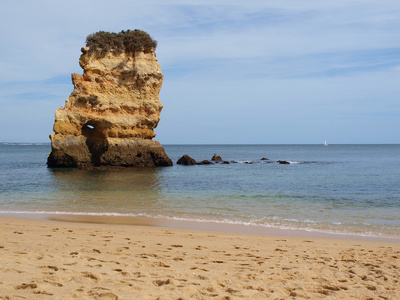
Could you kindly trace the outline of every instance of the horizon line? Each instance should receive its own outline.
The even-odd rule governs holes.
[[[226,146],[233,145],[231,146],[244,145],[324,145],[324,143],[162,143],[162,145],[169,146]],[[0,142],[1,145],[51,145],[51,142]],[[334,143],[330,143],[329,146],[334,145],[400,145],[400,143]]]

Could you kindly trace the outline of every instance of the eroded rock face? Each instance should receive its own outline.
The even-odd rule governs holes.
[[[158,141],[152,140],[155,136],[154,129],[158,124],[162,107],[159,96],[163,80],[163,75],[155,54],[154,48],[131,52],[115,53],[111,51],[101,54],[90,52],[88,47],[84,47],[79,61],[84,75],[72,74],[74,89],[70,96],[66,101],[65,106],[56,110],[53,130],[56,134],[50,135],[52,150],[48,160],[48,167],[75,167],[86,168],[104,166],[169,166],[173,164]]]

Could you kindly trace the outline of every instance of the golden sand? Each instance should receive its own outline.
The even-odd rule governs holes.
[[[0,299],[400,299],[400,243],[396,243],[339,239],[311,238],[217,232],[144,226],[78,223],[5,217],[0,217]]]

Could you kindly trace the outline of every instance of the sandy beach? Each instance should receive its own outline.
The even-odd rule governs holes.
[[[335,239],[248,234],[168,228],[162,227],[80,223],[20,218],[1,216],[0,221],[0,299],[400,299],[400,243],[343,239]]]

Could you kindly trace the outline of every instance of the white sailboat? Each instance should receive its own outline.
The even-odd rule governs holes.
[[[324,146],[328,146],[328,144],[325,138],[324,145]]]

